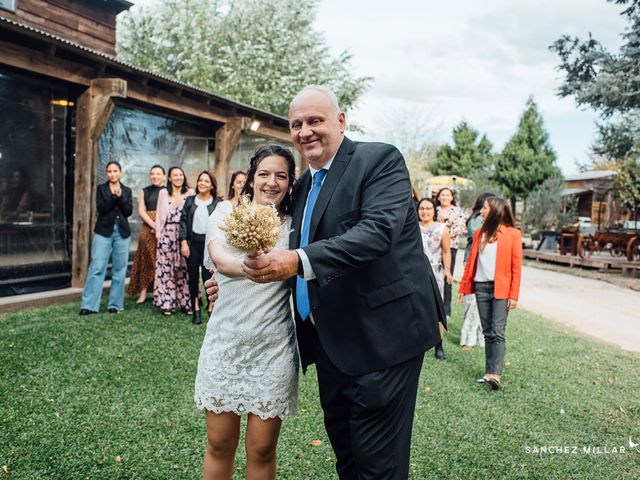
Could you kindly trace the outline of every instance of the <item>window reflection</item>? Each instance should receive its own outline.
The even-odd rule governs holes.
[[[70,270],[67,244],[68,232],[65,206],[67,169],[65,164],[67,115],[69,106],[55,104],[56,100],[67,100],[68,94],[67,89],[7,71],[0,71],[0,108],[3,113],[0,117],[0,296],[21,293],[17,283],[59,276],[68,278]]]
[[[105,172],[107,163],[113,160],[120,162],[123,168],[122,182],[132,189],[135,207],[143,188],[149,184],[149,171],[154,164],[161,164],[166,170],[173,165],[182,167],[191,187],[195,187],[196,176],[204,169],[214,171],[213,154],[209,151],[213,141],[214,124],[196,121],[192,122],[122,105],[117,105],[104,128],[99,144],[98,184],[107,181]],[[134,213],[129,221],[132,232],[131,252],[137,250],[137,238],[142,222],[134,207]]]

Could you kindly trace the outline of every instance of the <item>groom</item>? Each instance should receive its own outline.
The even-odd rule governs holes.
[[[406,479],[408,475],[410,441],[418,383],[424,352],[440,341],[438,321],[445,322],[444,311],[434,276],[423,252],[416,211],[412,203],[410,181],[403,157],[395,147],[386,144],[353,142],[344,136],[346,121],[333,92],[322,87],[311,86],[302,90],[291,102],[289,114],[291,136],[294,145],[310,166],[294,186],[293,222],[290,240],[291,250],[275,249],[266,254],[245,260],[244,267],[246,275],[258,283],[291,278],[296,305],[296,325],[303,370],[315,362],[326,429],[337,458],[336,468],[340,479]]]

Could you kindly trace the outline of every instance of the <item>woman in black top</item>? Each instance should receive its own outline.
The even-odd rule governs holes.
[[[211,275],[203,265],[206,230],[208,217],[213,211],[218,203],[217,194],[217,183],[213,175],[205,170],[198,176],[195,196],[187,197],[181,214],[179,238],[181,243],[181,254],[187,259],[189,292],[194,304],[193,324],[201,324],[200,306],[201,301],[199,277],[201,270],[203,282],[209,279]]]
[[[153,165],[150,170],[150,184],[143,189],[138,202],[138,213],[143,222],[138,239],[137,253],[131,271],[130,280],[127,293],[131,295],[139,294],[136,304],[143,303],[146,299],[148,290],[153,290],[155,270],[157,243],[155,232],[156,209],[159,191],[165,186],[165,169],[160,165]]]
[[[118,313],[123,310],[124,302],[124,289],[130,242],[130,231],[127,219],[132,213],[133,208],[131,189],[120,183],[122,171],[119,162],[111,161],[106,167],[108,181],[98,186],[96,194],[96,208],[98,213],[91,250],[91,261],[83,292],[80,315],[86,315],[99,312],[103,285],[110,255],[112,256],[112,272],[108,306],[108,313]]]

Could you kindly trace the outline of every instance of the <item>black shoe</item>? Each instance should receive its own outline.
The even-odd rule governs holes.
[[[111,314],[119,314],[120,312],[121,311],[116,308],[112,307],[108,309],[108,313]]]
[[[193,313],[192,322],[195,325],[199,325],[202,323],[201,318],[201,312],[198,310]]]
[[[84,316],[97,313],[97,312],[92,311],[87,309],[82,308],[79,312],[79,315]]]
[[[436,345],[435,350],[435,357],[437,360],[441,360],[441,361],[446,359],[443,349],[442,344],[441,342],[440,344]]]

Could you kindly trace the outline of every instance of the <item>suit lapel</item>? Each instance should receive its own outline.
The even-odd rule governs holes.
[[[338,184],[344,172],[354,148],[353,142],[345,137],[334,159],[323,183],[312,214],[310,225],[309,238],[309,242],[313,241],[317,227]]]

